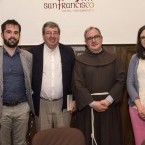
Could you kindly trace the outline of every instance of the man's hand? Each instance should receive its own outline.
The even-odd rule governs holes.
[[[74,101],[72,101],[70,105],[71,105],[71,111],[70,109],[71,113],[72,113],[76,111],[76,102]]]
[[[91,106],[92,108],[98,112],[103,112],[107,110],[108,108],[108,106],[107,105],[103,105],[105,104],[100,101],[94,101]]]

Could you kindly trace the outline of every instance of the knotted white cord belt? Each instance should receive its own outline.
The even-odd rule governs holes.
[[[92,141],[92,145],[97,145],[97,144],[94,133],[94,115],[93,108],[91,108],[91,125],[92,131],[91,135]],[[90,95],[108,95],[108,92],[103,92],[101,93],[93,93]]]

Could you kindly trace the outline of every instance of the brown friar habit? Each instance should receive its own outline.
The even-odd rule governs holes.
[[[108,92],[114,100],[113,102],[105,112],[100,112],[94,111],[94,124],[95,136],[97,143],[97,145],[122,145],[122,134],[121,127],[120,108],[120,103],[122,99],[123,90],[125,83],[125,71],[123,66],[119,58],[103,49],[102,52],[96,54],[91,52],[87,49],[86,50],[82,55],[76,57],[76,61],[74,70],[73,79],[73,94],[76,100],[77,105],[78,109],[77,114],[77,118],[78,128],[81,129],[85,136],[86,141],[86,145],[91,145],[91,110],[89,104],[95,100],[101,100],[107,97],[107,95],[103,95],[91,96],[92,93],[95,93]]]

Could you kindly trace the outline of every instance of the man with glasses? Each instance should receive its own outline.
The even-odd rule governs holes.
[[[96,145],[94,144],[101,145],[122,145],[121,127],[120,110],[120,103],[122,99],[123,88],[125,83],[125,71],[123,66],[119,58],[103,49],[102,45],[103,37],[99,29],[95,27],[89,27],[84,34],[86,45],[86,49],[84,53],[76,58],[76,62],[74,67],[73,84],[73,95],[75,96],[77,108],[78,108],[77,112],[78,128],[84,133],[86,141],[86,145]]]
[[[43,25],[42,32],[44,43],[41,44],[30,50],[30,51],[33,55],[33,70],[32,75],[33,73],[32,82],[32,87],[34,92],[33,97],[35,112],[38,118],[38,126],[37,126],[39,130],[44,130],[49,128],[62,127],[69,127],[70,125],[71,118],[71,114],[75,109],[75,103],[73,100],[71,104],[72,106],[70,111],[67,111],[67,96],[71,94],[72,94],[71,87],[72,72],[74,64],[75,56],[73,50],[69,47],[60,43],[59,44],[60,36],[60,29],[58,25],[54,22],[47,22]]]

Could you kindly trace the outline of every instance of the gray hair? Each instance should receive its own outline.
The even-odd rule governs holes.
[[[101,31],[96,27],[90,26],[92,27],[89,27],[85,30],[84,35],[85,40],[86,38],[86,33],[91,30],[94,29],[96,29],[100,34],[102,37]]]

